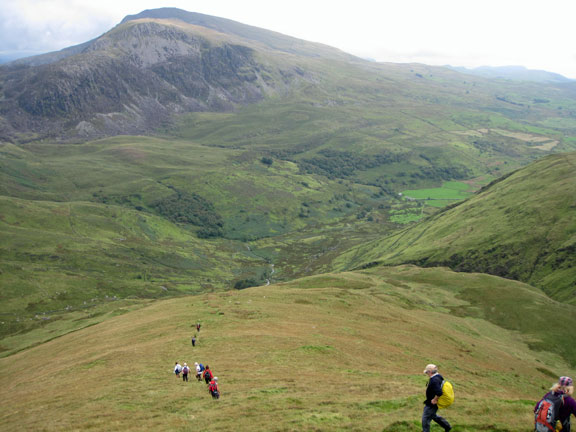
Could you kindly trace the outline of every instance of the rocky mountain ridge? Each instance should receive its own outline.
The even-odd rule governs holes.
[[[8,140],[28,138],[59,137],[82,139],[119,134],[137,134],[148,133],[168,121],[174,113],[196,111],[229,111],[240,105],[256,102],[280,87],[302,77],[287,67],[283,70],[263,63],[257,58],[253,49],[245,45],[240,45],[224,35],[211,31],[199,31],[192,26],[178,21],[141,19],[128,21],[95,40],[52,55],[43,55],[40,60],[22,61],[0,67],[1,98],[0,103],[0,138]]]

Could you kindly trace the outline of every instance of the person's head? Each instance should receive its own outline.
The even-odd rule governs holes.
[[[176,366],[178,363],[178,361],[176,361],[175,364]]]
[[[218,377],[214,377],[214,381],[217,382],[218,381]]]
[[[430,376],[434,375],[434,374],[438,373],[438,368],[436,365],[432,364],[428,364],[425,368],[423,372],[425,375]]]
[[[551,391],[559,393],[563,393],[565,394],[572,395],[574,390],[573,384],[573,380],[569,377],[567,376],[563,376],[559,378],[558,382],[553,385],[551,389]]]
[[[205,368],[207,370],[209,370],[210,369],[208,365],[206,365]]]
[[[187,366],[187,363],[185,361],[184,366]]]
[[[199,365],[198,362],[195,362],[195,366],[198,366]]]

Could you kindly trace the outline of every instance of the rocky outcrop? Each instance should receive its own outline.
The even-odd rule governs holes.
[[[41,137],[92,138],[117,134],[148,133],[169,120],[177,113],[195,111],[229,111],[238,106],[259,101],[272,89],[286,82],[276,83],[273,76],[293,76],[295,80],[303,77],[288,71],[274,71],[258,62],[253,48],[222,38],[216,41],[199,34],[196,26],[194,32],[168,22],[148,20],[127,21],[94,41],[69,50],[67,55],[45,56],[42,62],[21,62],[0,67],[0,139],[12,140],[19,135]]]

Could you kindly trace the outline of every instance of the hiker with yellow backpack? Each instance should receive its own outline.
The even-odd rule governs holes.
[[[423,373],[429,377],[429,379],[426,390],[426,399],[422,417],[422,432],[430,432],[430,424],[432,420],[439,424],[446,432],[452,429],[450,423],[444,418],[437,414],[439,408],[445,408],[451,405],[454,400],[454,392],[451,384],[442,377],[438,372],[438,367],[433,364],[428,364]]]

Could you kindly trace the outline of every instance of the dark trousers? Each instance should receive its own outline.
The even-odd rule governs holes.
[[[182,375],[183,381],[188,381],[188,374],[184,374]]]
[[[427,404],[424,408],[422,418],[422,432],[430,432],[430,424],[432,420],[437,423],[446,430],[449,430],[451,427],[447,420],[437,414],[438,409],[437,405],[433,405],[429,406]]]

